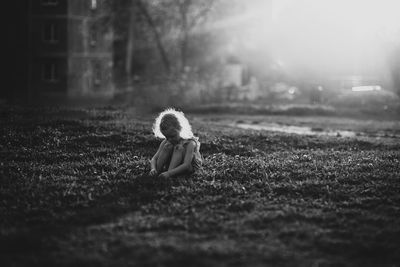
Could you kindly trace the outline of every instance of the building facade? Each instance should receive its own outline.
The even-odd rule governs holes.
[[[84,97],[113,96],[114,90],[112,75],[113,61],[113,31],[108,22],[110,14],[106,1],[102,0],[24,0],[14,4],[9,4],[11,14],[18,14],[18,22],[6,32],[6,37],[9,41],[5,49],[16,55],[8,55],[4,64],[9,65],[10,77],[8,81],[11,85],[7,93],[3,92],[2,95],[6,97],[36,99],[55,96],[66,99],[73,97]],[[18,93],[10,93],[13,89]]]

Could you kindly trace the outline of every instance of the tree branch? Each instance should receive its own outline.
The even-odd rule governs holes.
[[[170,70],[170,63],[168,57],[161,40],[161,37],[152,18],[147,9],[141,0],[137,0],[135,1],[138,7],[145,18],[151,29],[154,35],[156,43],[158,49],[165,68],[168,73]]]

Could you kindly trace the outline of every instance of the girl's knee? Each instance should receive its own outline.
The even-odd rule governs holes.
[[[179,155],[180,157],[184,157],[186,150],[184,146],[180,144],[178,146],[177,144],[174,148],[173,153],[174,154],[178,156]]]
[[[183,145],[181,144],[175,146],[174,150],[178,152],[183,152],[185,149]]]
[[[163,151],[166,152],[172,152],[173,148],[174,148],[173,144],[172,144],[168,142],[163,146]]]

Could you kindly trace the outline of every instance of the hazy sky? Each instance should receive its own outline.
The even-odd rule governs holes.
[[[398,13],[400,9],[400,0],[256,0],[248,0],[249,6],[247,10],[247,16],[256,18],[257,24],[252,24],[253,28],[248,30],[253,36],[245,37],[250,46],[257,42],[264,44],[267,50],[284,64],[293,67],[302,67],[326,71],[342,71],[351,72],[380,71],[385,65],[385,57],[390,43],[400,39],[400,17]]]

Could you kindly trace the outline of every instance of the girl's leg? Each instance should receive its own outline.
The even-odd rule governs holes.
[[[166,166],[167,167],[172,155],[173,151],[173,145],[169,143],[166,143],[161,151],[156,163],[156,168],[158,173],[160,173],[166,170]]]
[[[168,169],[169,170],[171,170],[182,164],[182,162],[183,162],[186,150],[182,145],[178,145],[174,148],[171,159]],[[189,171],[191,171],[190,169]]]
[[[185,150],[183,146],[181,145],[177,145],[173,150],[173,151],[170,163],[168,169],[169,170],[173,169],[180,165],[182,163],[184,155]]]

